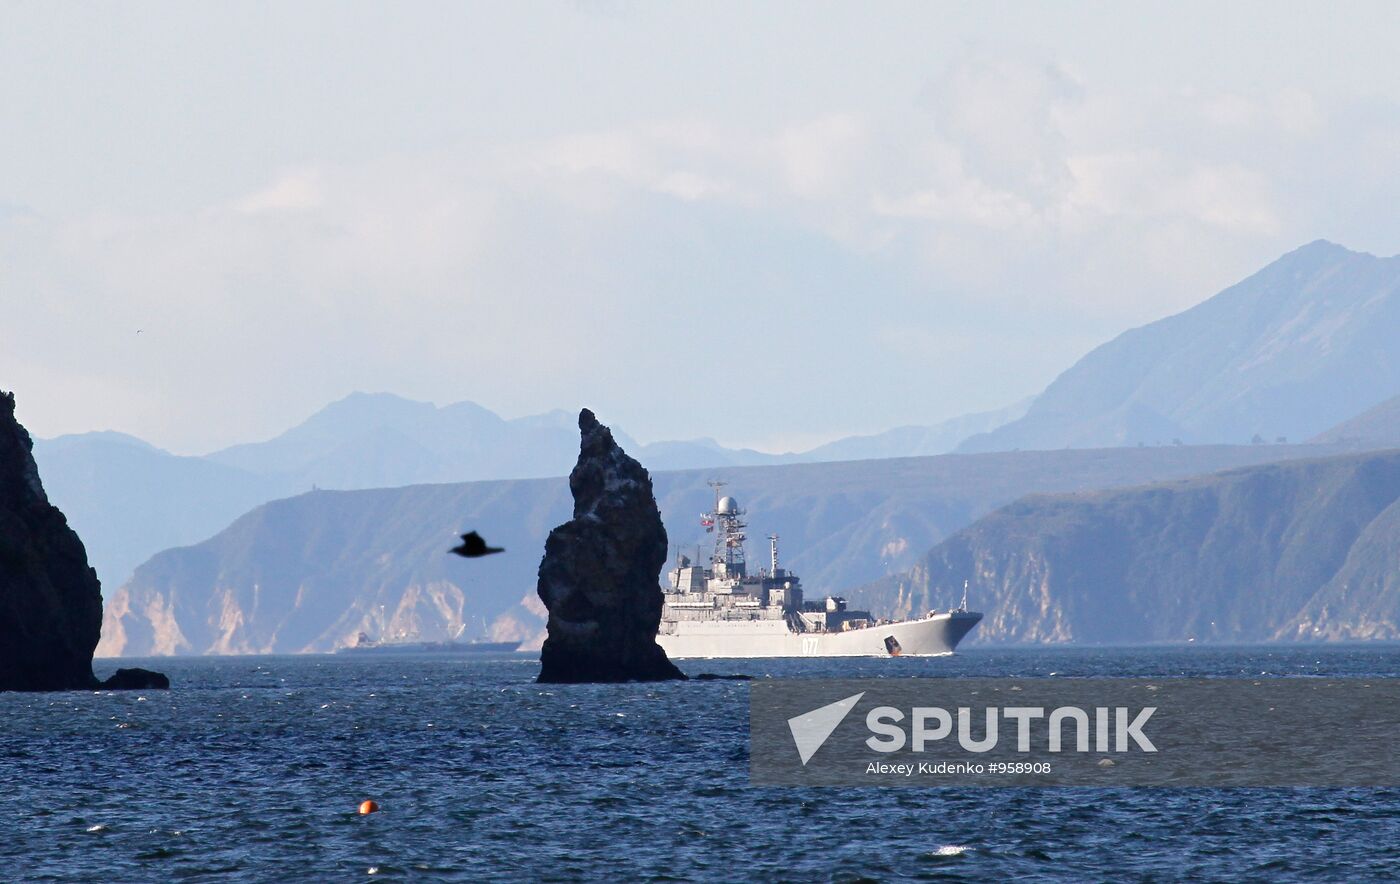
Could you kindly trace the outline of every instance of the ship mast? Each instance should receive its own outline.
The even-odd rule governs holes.
[[[722,571],[724,576],[733,578],[746,576],[745,554],[743,544],[746,537],[744,530],[747,526],[742,518],[744,514],[733,497],[721,496],[720,489],[727,483],[717,480],[708,483],[715,491],[716,500],[713,512],[707,515],[707,520],[713,521],[717,536],[712,562],[717,572]]]
[[[721,489],[728,484],[722,480],[711,480],[706,483],[714,490],[715,503],[710,515],[713,516],[719,510],[719,502],[721,498]]]

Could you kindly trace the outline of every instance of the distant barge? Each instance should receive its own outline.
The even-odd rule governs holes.
[[[521,641],[426,641],[397,641],[385,642],[371,640],[362,632],[356,645],[338,648],[336,653],[343,654],[386,656],[401,655],[452,655],[514,652],[520,647]]]

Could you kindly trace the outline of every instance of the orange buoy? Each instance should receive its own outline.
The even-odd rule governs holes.
[[[372,800],[364,800],[359,807],[359,815],[366,815],[377,812],[379,808],[378,804]]]

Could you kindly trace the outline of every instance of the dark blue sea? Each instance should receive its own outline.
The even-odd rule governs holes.
[[[1400,790],[827,789],[756,788],[748,785],[747,683],[730,681],[604,686],[536,686],[536,659],[513,656],[357,660],[338,657],[193,658],[146,661],[174,679],[172,692],[0,695],[0,880],[488,880],[1105,880],[1375,880],[1400,878]],[[687,672],[749,673],[757,678],[959,676],[1400,676],[1400,646],[968,650],[953,657],[820,661],[684,661]],[[370,797],[381,812],[360,817],[356,807]]]

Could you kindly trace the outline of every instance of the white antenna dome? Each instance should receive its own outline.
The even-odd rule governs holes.
[[[728,495],[720,499],[717,505],[717,513],[721,515],[734,515],[738,513],[739,508],[736,500]]]

